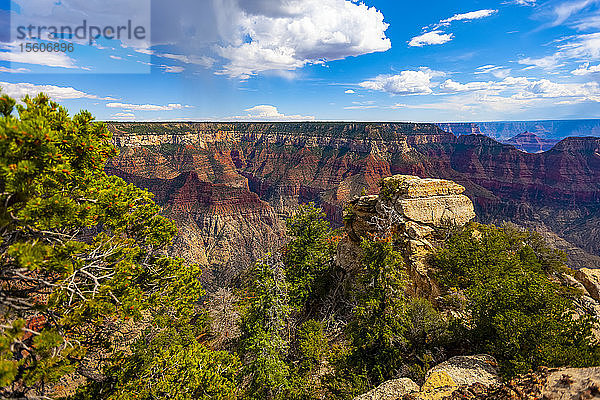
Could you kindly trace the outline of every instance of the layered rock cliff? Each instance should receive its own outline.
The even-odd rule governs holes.
[[[324,123],[247,123],[229,124],[207,123],[124,123],[110,125],[122,153],[106,167],[113,173],[128,175],[134,182],[136,178],[169,180],[193,171],[201,181],[254,193],[271,208],[278,221],[293,211],[297,204],[314,201],[325,209],[331,221],[339,227],[343,224],[342,205],[361,193],[378,194],[380,179],[396,174],[408,174],[422,177],[451,179],[465,187],[466,193],[473,201],[480,220],[484,223],[509,221],[542,231],[549,240],[570,252],[571,264],[577,267],[600,267],[600,161],[600,138],[570,138],[563,141],[550,151],[539,154],[527,154],[481,135],[456,136],[430,124]],[[260,214],[263,206],[253,206],[249,202],[248,207]]]

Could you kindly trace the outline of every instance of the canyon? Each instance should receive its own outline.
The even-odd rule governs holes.
[[[509,221],[523,227],[537,230],[554,246],[566,252],[573,268],[600,268],[600,138],[592,137],[565,138],[547,152],[529,154],[480,134],[454,135],[433,124],[415,123],[174,123],[108,123],[120,154],[106,165],[106,170],[154,193],[165,214],[175,220],[180,229],[174,251],[189,260],[209,265],[205,280],[215,286],[233,285],[249,264],[268,252],[278,252],[285,240],[285,218],[293,213],[298,204],[312,202],[322,207],[333,225],[342,227],[344,205],[361,194],[378,194],[380,180],[398,174],[414,175],[423,178],[449,179],[465,187],[465,195],[472,199],[479,222],[501,224]]]
[[[553,120],[531,121],[506,121],[484,122],[452,123],[442,123],[437,125],[442,129],[457,135],[484,134],[499,141],[504,141],[524,132],[529,132],[541,138],[558,141],[570,137],[593,136],[600,137],[600,120],[596,119],[580,119],[576,120]]]

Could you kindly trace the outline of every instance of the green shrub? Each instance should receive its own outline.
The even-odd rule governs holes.
[[[561,254],[546,247],[539,235],[528,232],[521,232],[511,227],[502,228],[473,224],[454,233],[432,259],[432,263],[439,271],[439,280],[444,286],[464,291],[467,298],[466,310],[469,317],[464,320],[464,328],[469,334],[473,351],[489,353],[499,360],[504,376],[513,376],[539,366],[587,366],[600,364],[600,349],[592,334],[592,327],[598,322],[587,316],[574,319],[574,293],[551,279],[551,274],[565,270]]]

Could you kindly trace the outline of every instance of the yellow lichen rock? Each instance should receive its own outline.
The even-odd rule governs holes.
[[[458,386],[449,374],[443,371],[434,371],[427,379],[422,387],[420,392],[415,397],[420,400],[440,400],[452,394],[458,387]]]

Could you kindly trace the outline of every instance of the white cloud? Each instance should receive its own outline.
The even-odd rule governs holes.
[[[177,54],[165,53],[154,53],[154,56],[176,60],[188,64],[193,64],[201,66],[205,68],[211,68],[214,64],[217,61],[212,58],[205,56],[198,57],[196,56],[189,56]]]
[[[379,106],[375,105],[354,105],[352,106],[347,106],[343,108],[346,110],[361,110],[379,108]]]
[[[346,90],[344,93],[347,94],[355,94],[355,91],[351,89]]]
[[[537,0],[514,0],[504,3],[505,4],[515,4],[523,6],[534,6],[537,4]]]
[[[488,9],[481,9],[483,10],[474,11],[455,15],[449,18],[441,20],[437,23],[423,28],[424,32],[423,34],[413,37],[408,43],[410,47],[422,47],[428,45],[435,45],[444,44],[452,40],[454,37],[454,33],[446,33],[439,28],[450,26],[453,22],[460,21],[467,22],[488,17],[498,12],[498,10]]]
[[[566,44],[559,46],[559,52],[557,56],[568,58],[572,58],[584,60],[592,60],[600,59],[600,32],[595,33],[578,35],[574,37]]]
[[[30,70],[25,68],[16,68],[16,69],[4,67],[0,66],[0,72],[13,73],[21,73],[30,72]]]
[[[590,66],[590,64],[589,63],[585,63],[575,70],[571,72],[573,75],[582,76],[594,73],[596,73],[600,72],[600,65]]]
[[[221,35],[228,44],[218,48],[219,54],[228,61],[219,73],[233,77],[246,79],[250,76],[270,71],[292,71],[309,64],[314,64],[377,52],[388,51],[391,47],[391,41],[384,35],[389,25],[385,23],[383,14],[374,7],[369,7],[364,4],[346,0],[290,0],[281,2],[247,1],[238,1],[237,6],[232,9],[229,5],[236,1],[218,0],[228,5],[220,8],[221,15],[219,15]]]
[[[490,16],[498,12],[498,10],[488,9],[481,10],[459,14],[455,14],[454,16],[440,21],[439,26],[447,26],[456,21],[468,21],[485,18]]]
[[[160,65],[159,68],[164,69],[162,70],[166,73],[180,73],[184,71],[185,69],[182,67],[178,66]]]
[[[123,60],[123,58],[118,56],[110,55],[109,57],[116,60]]]
[[[555,7],[553,11],[555,18],[553,25],[556,26],[562,24],[572,16],[576,14],[587,7],[592,4],[598,3],[598,0],[575,0],[577,1],[562,2]]]
[[[180,104],[157,105],[149,104],[132,104],[115,102],[113,103],[107,103],[105,107],[112,108],[120,108],[124,110],[135,111],[166,111],[179,110],[191,106],[184,106]]]
[[[255,121],[310,121],[315,120],[315,116],[287,115],[283,114],[278,111],[277,107],[270,105],[259,105],[246,109],[247,115],[241,116],[236,116],[228,119],[234,120]]]
[[[535,67],[547,69],[552,68],[559,66],[558,59],[559,61],[559,57],[555,54],[555,55],[548,56],[540,58],[533,58],[529,57],[521,59],[517,62],[520,64]]]
[[[131,121],[136,119],[135,114],[131,113],[123,113],[119,112],[121,113],[116,113],[111,116],[111,117],[116,119],[119,120]]]
[[[447,93],[457,93],[478,92],[483,96],[491,98],[495,100],[502,98],[514,101],[523,101],[545,99],[565,99],[569,98],[572,102],[582,102],[587,101],[600,102],[600,85],[595,82],[591,82],[582,84],[576,83],[561,83],[553,82],[547,79],[535,80],[523,77],[508,77],[500,81],[477,81],[465,83],[461,83],[448,79],[440,85],[440,89]]]
[[[508,77],[512,70],[501,66],[489,65],[484,65],[476,68],[475,74],[490,74],[499,79],[502,79]]]
[[[431,79],[440,74],[427,68],[423,68],[417,71],[411,70],[403,71],[399,74],[395,75],[381,75],[366,81],[359,83],[361,87],[372,90],[383,91],[393,94],[406,95],[412,94],[417,95],[431,94],[435,84],[432,84]]]
[[[539,58],[533,58],[529,57],[518,60],[519,64],[530,66],[526,69],[531,69],[537,67],[550,70],[560,67],[565,66],[567,62],[588,62],[596,60],[600,60],[600,32],[595,33],[576,35],[562,40],[554,54]]]
[[[454,36],[452,33],[448,34],[441,32],[443,31],[436,30],[434,31],[425,33],[421,35],[412,38],[409,42],[409,46],[414,47],[421,47],[427,45],[443,44],[448,42],[452,40]]]
[[[600,29],[600,12],[590,12],[581,17],[571,25],[578,30],[581,31],[597,30]]]
[[[65,53],[59,52],[21,52],[18,46],[20,46],[16,43],[0,43],[0,49],[4,51],[0,51],[0,61],[4,61],[27,64],[53,67],[71,69],[75,69],[80,68],[75,65],[75,61]]]
[[[83,98],[107,100],[110,98],[99,98],[98,96],[86,93],[75,89],[71,87],[62,87],[51,85],[37,85],[29,83],[16,83],[0,82],[0,87],[2,91],[12,97],[19,99],[27,95],[34,96],[42,92],[48,95],[54,100],[77,99]]]

